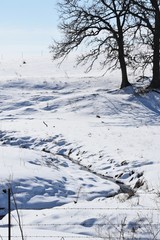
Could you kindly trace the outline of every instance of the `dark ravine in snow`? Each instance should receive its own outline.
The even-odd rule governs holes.
[[[109,176],[106,176],[97,172],[86,166],[82,164],[81,163],[80,161],[76,160],[72,157],[71,156],[71,152],[68,153],[68,154],[57,152],[53,153],[53,151],[49,150],[45,148],[44,148],[41,150],[40,150],[36,148],[30,148],[29,144],[27,144],[27,138],[24,140],[26,140],[25,145],[25,149],[32,150],[40,152],[41,151],[45,152],[46,154],[50,154],[54,156],[60,156],[64,158],[68,161],[70,161],[74,164],[80,167],[81,170],[84,171],[88,172],[95,175],[96,176],[107,181],[113,182],[115,184],[119,186],[119,191],[112,194],[106,197],[113,197],[117,195],[118,194],[123,193],[128,194],[128,198],[129,198],[135,195],[135,191],[132,188],[121,181],[118,180],[113,177]],[[12,140],[14,139],[15,142],[21,142],[21,140],[14,137],[12,137],[10,142],[10,140],[6,138],[7,142],[1,144],[5,144],[6,146],[13,146],[14,148],[14,144],[12,145]],[[24,149],[24,147],[21,147],[20,145],[17,147]]]
[[[81,167],[82,170],[88,171],[88,172],[93,174],[99,177],[108,181],[110,181],[116,184],[120,187],[120,192],[119,190],[118,194],[120,193],[124,193],[128,194],[128,198],[132,197],[133,195],[134,197],[135,192],[131,187],[127,185],[122,182],[117,180],[112,177],[103,175],[99,173],[98,173],[91,169],[86,166],[83,165],[79,162],[73,159],[70,155],[57,153],[53,153],[53,152],[49,150],[43,149],[44,152],[47,153],[51,154],[55,156],[57,156],[55,155],[61,156],[75,164]],[[116,193],[114,196],[117,195]],[[111,197],[113,197],[112,195]]]

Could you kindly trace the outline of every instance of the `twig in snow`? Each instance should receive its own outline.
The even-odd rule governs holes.
[[[48,127],[47,123],[43,121],[43,124],[47,127]]]
[[[10,188],[11,190],[12,195],[16,210],[18,219],[18,223],[21,234],[22,240],[24,240],[25,239],[23,235],[23,231],[20,217],[19,213],[18,208],[15,197],[13,193],[12,188]]]
[[[74,201],[75,205],[78,201],[81,189],[82,189],[82,185],[78,190],[77,197],[76,195],[76,200]]]

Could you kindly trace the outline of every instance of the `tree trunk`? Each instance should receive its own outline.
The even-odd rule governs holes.
[[[127,69],[126,63],[125,60],[124,48],[124,44],[123,33],[120,19],[118,15],[117,16],[117,21],[118,33],[117,42],[118,48],[118,52],[120,67],[122,76],[122,80],[120,88],[121,88],[121,89],[131,85],[128,80]]]
[[[121,87],[120,87],[121,89],[131,85],[128,80],[127,68],[124,56],[124,52],[123,41],[123,37],[121,38],[119,38],[119,43],[118,41],[119,49],[119,58],[120,66],[122,77]]]
[[[131,85],[128,80],[127,70],[126,65],[124,58],[125,57],[121,57],[119,58],[121,71],[122,77],[121,87],[119,88],[123,88]]]
[[[160,88],[160,18],[158,12],[155,17],[155,28],[153,42],[153,75],[151,83],[149,87],[152,88]]]

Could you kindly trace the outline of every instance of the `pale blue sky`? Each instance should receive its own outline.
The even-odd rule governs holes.
[[[52,43],[52,39],[58,36],[57,26],[58,22],[58,15],[56,9],[56,4],[57,0],[0,0],[0,52],[1,56],[6,55],[14,55],[18,56],[22,55],[40,55],[41,53],[48,52],[48,46]]]

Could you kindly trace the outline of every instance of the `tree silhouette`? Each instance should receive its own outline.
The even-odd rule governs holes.
[[[160,5],[160,1],[158,0],[132,0],[131,14],[135,17],[135,20],[140,32],[140,41],[145,45],[150,46],[151,51],[153,52],[147,52],[146,55],[143,51],[140,57],[141,58],[143,58],[143,64],[146,65],[150,63],[152,64],[153,72],[152,80],[150,86],[148,87],[153,88],[160,88],[160,11],[159,7]]]
[[[129,10],[131,0],[82,0],[60,0],[58,7],[60,15],[60,19],[59,28],[63,35],[63,38],[59,41],[55,41],[51,47],[51,51],[53,54],[53,59],[62,59],[62,62],[69,53],[83,44],[86,48],[85,52],[81,53],[77,58],[77,64],[83,64],[90,63],[86,71],[90,71],[93,67],[95,61],[99,60],[102,68],[111,69],[120,68],[122,75],[121,89],[130,85],[127,73],[127,67],[130,63],[130,54],[132,47],[131,39],[128,34],[128,32],[131,28]]]

